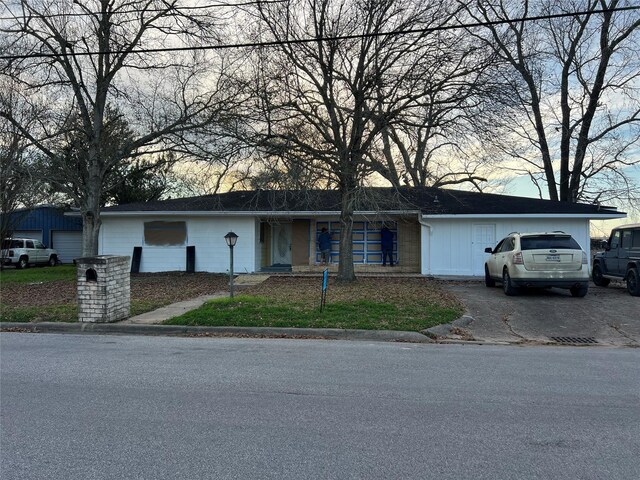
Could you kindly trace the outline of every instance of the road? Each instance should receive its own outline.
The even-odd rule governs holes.
[[[0,336],[1,470],[2,479],[396,479],[623,479],[640,478],[640,350],[630,348],[477,346],[270,339],[190,338],[4,333]]]

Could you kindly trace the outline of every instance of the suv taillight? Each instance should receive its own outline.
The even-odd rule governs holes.
[[[13,257],[14,256],[14,252],[13,250],[9,250],[8,255],[9,257]]]
[[[583,250],[582,255],[582,264],[584,265],[588,264],[587,256],[585,252]]]
[[[519,252],[514,254],[513,255],[513,263],[515,264],[524,265],[523,256],[521,252]]]

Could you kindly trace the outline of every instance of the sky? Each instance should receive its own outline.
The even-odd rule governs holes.
[[[595,221],[591,221],[591,237],[608,237],[612,228],[620,225],[632,223],[640,223],[640,214],[637,212],[627,212],[627,217],[622,219],[615,219]],[[514,177],[509,183],[505,189],[504,194],[535,198],[539,198],[538,193],[528,177],[521,176],[519,177]],[[635,179],[638,184],[640,184],[640,164],[629,168],[630,176]],[[625,213],[627,209],[621,205],[611,205],[619,208],[617,209]]]

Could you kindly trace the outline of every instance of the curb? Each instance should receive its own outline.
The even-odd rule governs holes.
[[[469,315],[463,315],[463,316],[451,322],[452,323],[438,325],[421,331],[424,334],[432,338],[436,337],[446,337],[451,333],[454,328],[462,328],[466,327],[474,321],[474,318]]]
[[[286,328],[256,327],[211,327],[135,324],[111,323],[64,323],[53,322],[31,323],[8,322],[0,324],[0,332],[50,333],[103,334],[144,335],[209,336],[225,336],[271,338],[296,338],[377,341],[418,343],[436,343],[431,338],[418,332],[373,330]]]

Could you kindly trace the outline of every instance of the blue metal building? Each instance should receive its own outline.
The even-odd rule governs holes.
[[[69,210],[49,205],[44,205],[33,208],[15,211],[12,215],[13,232],[12,236],[18,238],[34,238],[39,240],[47,246],[58,250],[58,257],[62,263],[72,263],[75,258],[81,256],[82,222],[82,218],[78,216],[65,216],[64,213]]]

